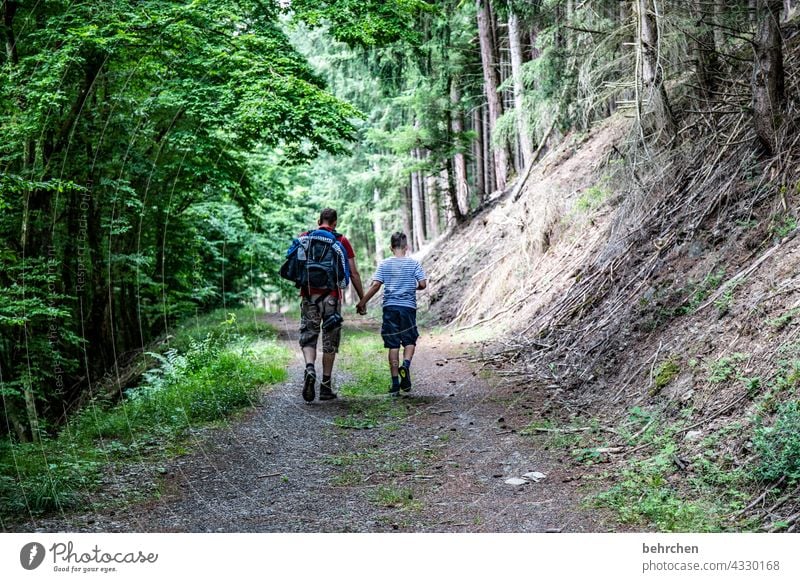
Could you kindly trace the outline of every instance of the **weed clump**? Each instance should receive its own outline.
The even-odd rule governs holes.
[[[756,470],[756,475],[763,480],[770,482],[784,477],[791,481],[800,480],[800,402],[793,400],[779,406],[777,412],[774,423],[770,426],[760,426],[754,431],[753,444],[761,459],[760,463]]]

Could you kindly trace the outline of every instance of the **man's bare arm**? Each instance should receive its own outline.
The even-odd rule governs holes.
[[[355,290],[360,300],[362,300],[364,296],[364,292],[360,275],[354,258],[348,258],[351,279]]]

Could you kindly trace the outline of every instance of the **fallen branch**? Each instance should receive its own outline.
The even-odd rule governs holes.
[[[779,481],[769,487],[760,495],[746,507],[732,516],[731,521],[736,518],[740,517],[753,508],[765,499],[768,494],[775,488],[782,484],[785,479],[785,476],[782,476]]]
[[[793,239],[799,232],[800,228],[796,228],[777,244],[763,254],[752,264],[735,275],[727,281],[703,304],[694,313],[698,313],[710,305],[714,304],[724,292],[751,274],[767,259],[785,244]]]
[[[555,125],[559,115],[556,115],[540,143],[525,171],[524,175],[516,182],[514,189],[514,194],[512,198],[512,202],[517,202],[521,196],[522,190],[530,175],[533,168],[536,164],[538,157],[545,145]]]

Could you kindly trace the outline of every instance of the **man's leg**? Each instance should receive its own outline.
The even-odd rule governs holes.
[[[313,401],[315,397],[316,374],[314,366],[316,359],[316,349],[321,323],[321,314],[317,302],[314,301],[315,297],[301,299],[301,320],[299,341],[303,354],[306,366],[304,373],[304,381],[302,394],[305,401],[309,403]]]
[[[323,375],[322,381],[320,385],[320,400],[331,400],[336,398],[336,394],[332,391],[332,372],[341,337],[341,327],[334,330],[322,330],[322,345],[323,355],[322,359]],[[339,312],[339,301],[337,297],[329,296],[323,301],[322,316],[323,321],[334,314]]]
[[[331,376],[335,360],[336,355],[335,351],[330,353],[323,353],[322,361],[323,375],[326,376]]]

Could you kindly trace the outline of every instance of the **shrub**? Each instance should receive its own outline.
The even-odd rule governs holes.
[[[753,440],[756,451],[760,454],[761,461],[756,471],[757,476],[766,481],[774,481],[784,477],[793,480],[800,479],[800,402],[795,400],[779,405],[773,426],[762,426],[756,429]]]

